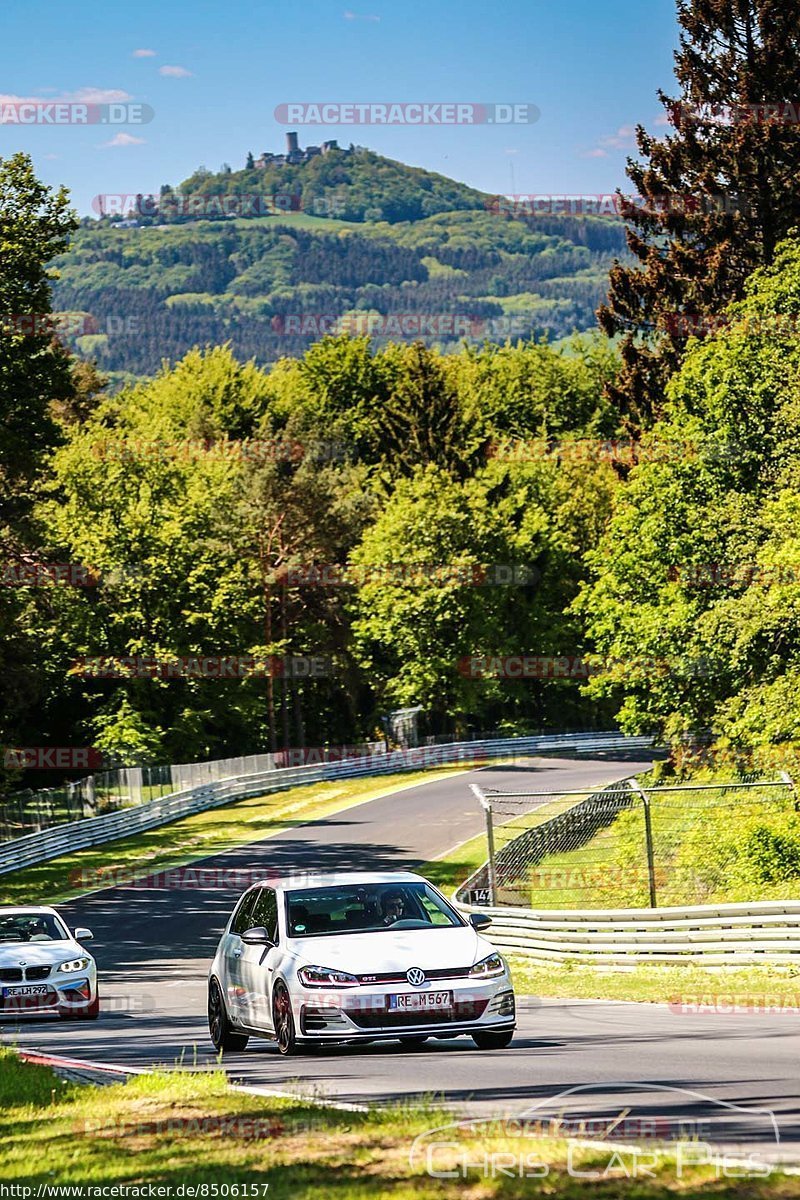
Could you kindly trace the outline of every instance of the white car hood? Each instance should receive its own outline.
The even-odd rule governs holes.
[[[62,941],[22,942],[4,943],[0,944],[0,969],[17,968],[22,961],[28,966],[52,965],[78,957],[88,957],[87,952],[71,939]]]
[[[493,948],[470,927],[439,928],[433,929],[366,932],[290,939],[289,950],[307,964],[340,969],[358,975],[383,973],[396,969],[403,972],[414,966],[427,970],[469,966],[492,952]]]

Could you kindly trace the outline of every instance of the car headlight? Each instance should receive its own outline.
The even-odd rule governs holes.
[[[505,963],[501,956],[497,953],[493,953],[472,966],[469,972],[470,977],[488,978],[498,976],[505,973]]]
[[[58,972],[71,973],[85,970],[89,967],[90,960],[87,956],[63,962],[58,968]]]
[[[359,985],[359,980],[353,975],[339,970],[326,968],[319,966],[314,965],[301,967],[298,972],[298,977],[305,986],[314,987],[347,987]]]

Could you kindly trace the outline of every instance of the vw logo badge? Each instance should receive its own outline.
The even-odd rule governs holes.
[[[419,968],[411,968],[406,973],[407,982],[413,986],[420,986],[424,983],[426,978],[423,970]]]

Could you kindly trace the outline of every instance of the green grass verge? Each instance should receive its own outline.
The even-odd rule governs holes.
[[[461,774],[466,769],[449,766],[421,771],[311,784],[211,809],[140,834],[89,848],[16,872],[0,876],[0,904],[59,903],[98,887],[112,885],[116,874],[140,876],[186,864],[267,838],[282,831],[423,782]]]
[[[698,966],[640,965],[628,969],[618,967],[601,969],[572,962],[543,967],[531,965],[523,956],[509,955],[509,963],[517,994],[547,998],[615,1000],[703,1005],[706,1010],[717,1007],[722,1011],[733,1002],[739,1007],[770,1007],[790,1010],[800,1008],[800,968],[772,967],[754,967],[713,971]]]
[[[22,1064],[10,1050],[0,1050],[0,1177],[5,1183],[37,1189],[41,1185],[157,1185],[171,1187],[177,1197],[179,1185],[258,1185],[247,1195],[290,1200],[383,1200],[494,1200],[508,1200],[545,1194],[558,1200],[595,1197],[599,1200],[655,1200],[674,1194],[718,1200],[777,1200],[796,1195],[796,1181],[775,1172],[767,1178],[719,1178],[718,1166],[687,1167],[678,1179],[674,1157],[646,1151],[648,1177],[630,1178],[632,1159],[609,1149],[581,1148],[572,1163],[601,1176],[595,1183],[568,1175],[566,1142],[537,1135],[513,1138],[506,1132],[445,1133],[449,1146],[440,1146],[430,1159],[416,1139],[449,1119],[427,1105],[375,1108],[363,1114],[318,1107],[305,1101],[253,1096],[231,1092],[222,1072],[152,1074],[104,1088],[64,1084],[46,1067]],[[480,1166],[488,1154],[510,1153],[530,1175],[510,1173],[506,1156],[503,1170],[491,1174]],[[425,1170],[429,1160],[438,1178]],[[207,1190],[207,1196],[226,1194]]]

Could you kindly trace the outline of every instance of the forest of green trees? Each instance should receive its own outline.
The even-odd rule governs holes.
[[[619,726],[673,740],[711,734],[737,747],[792,742],[800,728],[800,195],[788,185],[800,165],[800,132],[774,112],[768,119],[693,118],[657,141],[641,130],[631,180],[650,203],[629,212],[628,253],[613,267],[597,332],[554,347],[534,338],[445,348],[336,333],[265,356],[257,324],[290,309],[256,307],[265,291],[343,307],[414,278],[417,295],[447,307],[447,274],[430,273],[427,221],[440,264],[472,275],[497,274],[494,296],[517,294],[548,278],[536,240],[555,236],[517,221],[494,223],[518,244],[506,260],[484,213],[430,214],[381,241],[374,230],[340,259],[335,237],[273,227],[175,231],[139,230],[136,253],[122,229],[76,230],[66,195],[43,187],[24,154],[0,162],[0,525],[6,586],[0,587],[0,742],[7,746],[92,744],[117,762],[163,762],[374,738],[392,708],[419,704],[426,733]],[[765,1],[688,0],[678,5],[682,32],[677,67],[680,96],[750,104],[791,88],[800,66],[800,16]],[[99,290],[115,311],[135,313],[177,291],[254,298],[253,326],[239,336],[169,304],[149,328],[166,363],[154,377],[116,391],[45,328],[23,329],[14,315],[51,309],[53,261],[60,267],[58,308],[81,308],[82,288]],[[246,655],[267,663],[318,659],[317,675],[287,668],[225,679],[176,674],[91,676],[85,660],[138,660],[153,662]],[[659,205],[662,196],[731,192],[749,203],[723,210]],[[82,564],[90,586],[34,585],[50,565]],[[535,664],[523,677],[491,667],[516,655]],[[556,276],[577,248],[550,246]],[[443,227],[465,236],[443,255]],[[484,235],[469,255],[465,221]],[[157,267],[165,283],[159,296],[149,287]],[[183,336],[198,348],[172,352]]]

